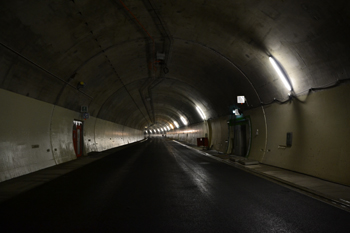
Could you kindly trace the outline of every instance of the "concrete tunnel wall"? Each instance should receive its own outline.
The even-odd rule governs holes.
[[[252,138],[249,158],[257,160],[263,163],[310,175],[341,184],[350,185],[350,145],[348,141],[350,137],[350,111],[348,107],[350,103],[350,85],[344,85],[339,87],[314,93],[300,97],[301,102],[294,100],[285,104],[274,104],[245,111],[245,115],[250,117],[252,128]],[[76,159],[72,141],[72,123],[74,119],[80,119],[80,113],[4,90],[0,89],[0,101],[2,109],[0,129],[1,130],[0,141],[1,158],[0,165],[0,182],[9,179],[68,161]],[[100,151],[130,143],[143,139],[145,134],[141,131],[96,118],[92,117],[84,122],[84,154],[94,151]],[[169,132],[167,136],[196,145],[196,138],[208,136],[211,147],[222,152],[227,152],[228,129],[227,122],[229,116],[213,119]],[[285,145],[287,132],[293,132],[293,146],[288,148],[279,147]],[[259,134],[254,134],[258,128]]]
[[[341,184],[350,186],[350,145],[349,141],[350,135],[350,107],[350,85],[348,84],[322,91],[299,97],[299,101],[295,99],[285,104],[273,104],[259,108],[255,108],[244,112],[245,116],[249,116],[251,120],[252,133],[251,142],[251,148],[248,157],[262,163],[298,172]],[[227,141],[229,136],[227,123],[229,116],[212,120],[184,128],[168,133],[168,137],[185,141],[189,143],[196,144],[195,137],[204,137],[206,132],[209,136],[210,147],[222,152],[226,152],[227,148]],[[292,132],[293,136],[292,146],[286,148],[286,132]],[[256,136],[256,130],[260,131]]]
[[[4,181],[18,176],[26,174],[45,168],[76,159],[72,138],[73,120],[80,120],[84,121],[84,147],[83,154],[85,155],[90,152],[95,151],[101,151],[141,140],[144,138],[143,132],[138,130],[93,117],[85,121],[81,119],[81,113],[72,111],[67,109],[4,90],[0,88],[0,104],[2,112],[0,116],[0,149],[1,153],[0,160],[0,181]]]

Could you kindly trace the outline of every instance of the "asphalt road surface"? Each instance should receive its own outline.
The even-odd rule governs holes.
[[[202,155],[198,152],[162,138],[153,138],[148,141],[120,151],[51,181],[0,204],[0,232],[165,232],[294,232],[346,232],[350,232],[350,213],[344,211],[296,192],[254,175]]]

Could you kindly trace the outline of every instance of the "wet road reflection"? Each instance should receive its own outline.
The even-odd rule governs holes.
[[[350,232],[350,214],[344,211],[305,196],[243,171],[219,162],[172,141],[159,137],[123,150],[74,171],[16,197],[0,205],[0,216],[1,232],[171,232],[319,232]]]

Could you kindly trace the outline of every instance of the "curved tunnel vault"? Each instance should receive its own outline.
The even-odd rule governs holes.
[[[344,106],[348,103],[350,51],[348,30],[350,23],[348,1],[294,1],[242,0],[230,1],[222,0],[212,1],[116,0],[86,1],[82,0],[25,2],[14,0],[0,3],[0,85],[2,96],[11,100],[1,100],[5,115],[1,124],[3,132],[1,150],[6,151],[4,161],[16,161],[2,168],[2,180],[52,165],[52,160],[45,157],[44,152],[50,152],[55,159],[59,153],[72,153],[70,131],[72,120],[83,120],[86,127],[85,155],[90,151],[106,149],[142,139],[145,127],[150,130],[169,126],[176,121],[181,129],[169,132],[179,138],[181,132],[196,132],[190,138],[209,136],[211,146],[222,145],[232,139],[229,133],[235,123],[232,109],[238,107],[251,122],[251,148],[249,157],[264,163],[308,174],[344,184],[350,185],[348,169],[350,148],[344,141],[350,134],[346,129],[349,125],[347,120],[350,114]],[[37,142],[25,138],[17,139],[11,127],[18,127],[12,115],[22,112],[10,106],[23,106],[22,102],[31,106],[22,126],[28,136],[35,131],[37,139],[51,137],[49,141],[56,143],[62,152],[53,147],[39,152],[31,150],[32,156],[46,158],[40,167],[22,164],[21,156]],[[292,86],[291,93],[286,89],[282,81],[269,62],[269,55],[275,59]],[[292,132],[294,136],[293,147],[282,150],[287,132]],[[90,119],[84,121],[81,114],[81,106],[88,106]],[[31,127],[36,121],[45,123],[41,131]],[[243,105],[238,105],[237,96],[245,96],[247,102]],[[206,116],[204,121],[196,109],[198,105]],[[335,154],[337,162],[331,162],[330,154]],[[182,124],[181,116],[188,120],[188,125]],[[318,141],[327,141],[321,147]],[[50,121],[42,120],[44,114]],[[18,167],[26,167],[17,173]],[[324,111],[331,112],[335,119]]]

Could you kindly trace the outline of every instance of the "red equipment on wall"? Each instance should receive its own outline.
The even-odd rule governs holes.
[[[73,124],[73,143],[75,152],[77,157],[78,157],[82,156],[83,152],[83,122],[78,121],[74,121]]]
[[[197,145],[198,147],[202,146],[207,148],[209,147],[208,138],[204,137],[202,138],[197,138]]]

